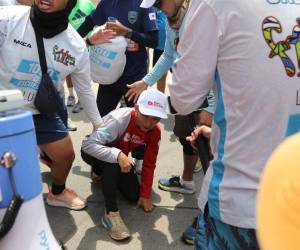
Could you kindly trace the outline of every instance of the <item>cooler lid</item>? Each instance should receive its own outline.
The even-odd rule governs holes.
[[[31,131],[34,127],[32,116],[32,113],[23,109],[14,109],[16,110],[1,111],[0,114],[0,139],[3,137],[11,136],[29,131]]]

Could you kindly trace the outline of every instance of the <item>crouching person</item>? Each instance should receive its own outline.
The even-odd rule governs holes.
[[[101,178],[105,203],[106,211],[101,220],[104,227],[109,230],[110,237],[116,240],[122,240],[131,236],[120,215],[117,203],[117,189],[129,202],[137,202],[137,207],[143,208],[145,212],[150,212],[154,208],[151,199],[151,192],[154,173],[161,135],[159,124],[161,118],[167,118],[166,109],[167,101],[166,96],[157,90],[150,89],[143,92],[140,96],[134,108],[122,108],[112,111],[103,118],[104,126],[98,129],[90,135],[85,138],[82,144],[81,154],[84,161],[88,164],[92,166],[92,171]],[[143,165],[141,177],[141,184],[139,184],[137,176],[131,160],[128,156],[130,152],[134,158],[143,159]]]

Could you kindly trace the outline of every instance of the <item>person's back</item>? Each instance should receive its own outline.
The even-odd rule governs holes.
[[[215,152],[214,159],[212,166],[208,171],[203,185],[200,203],[202,210],[208,199],[208,206],[210,216],[225,223],[242,228],[255,228],[255,206],[256,194],[261,173],[267,159],[276,146],[287,136],[299,130],[300,109],[298,92],[299,78],[298,54],[297,20],[299,16],[300,6],[294,3],[283,3],[278,0],[250,1],[228,0],[230,1],[212,0],[197,1],[192,0],[187,16],[186,27],[178,48],[181,57],[176,63],[176,68],[170,90],[172,103],[176,110],[183,114],[188,113],[196,108],[204,99],[205,95],[211,88],[212,79],[216,76],[216,84],[215,89],[217,102],[211,143]],[[187,67],[191,73],[187,74]]]

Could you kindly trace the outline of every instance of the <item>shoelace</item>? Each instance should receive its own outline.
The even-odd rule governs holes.
[[[120,227],[125,230],[125,225],[121,218],[119,214],[115,213],[111,215],[111,217],[114,222],[114,224],[118,227]]]

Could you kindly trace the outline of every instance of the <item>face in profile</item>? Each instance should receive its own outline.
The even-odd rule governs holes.
[[[58,11],[62,10],[66,7],[68,0],[35,0],[35,3],[40,11],[47,13],[55,12]]]

